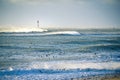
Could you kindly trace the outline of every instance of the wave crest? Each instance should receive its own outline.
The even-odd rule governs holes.
[[[76,31],[58,31],[56,32],[50,32],[43,34],[46,35],[80,35],[80,33]]]

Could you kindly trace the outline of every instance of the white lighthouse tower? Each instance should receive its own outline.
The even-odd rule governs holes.
[[[37,28],[43,32],[43,31],[47,31],[49,30],[45,29],[40,28],[39,21],[38,19],[37,21]]]
[[[39,20],[37,20],[37,26],[39,29]]]

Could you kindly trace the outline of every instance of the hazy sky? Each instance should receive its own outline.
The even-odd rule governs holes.
[[[0,26],[36,26],[36,21],[39,20],[41,26],[45,26],[64,27],[72,27],[70,26],[77,27],[85,27],[83,28],[96,27],[110,27],[112,26],[120,28],[120,0],[0,0]]]

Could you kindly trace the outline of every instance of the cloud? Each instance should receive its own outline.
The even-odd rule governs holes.
[[[74,3],[72,2],[80,3],[84,3],[97,1],[100,2],[104,2],[110,4],[120,3],[120,0],[5,0],[15,4],[22,4],[20,3],[25,4],[41,4],[52,3],[57,3],[55,2],[60,3],[62,2],[63,3]]]
[[[6,0],[10,2],[10,3],[17,4],[31,4],[29,5],[33,4],[31,5],[36,4],[34,5],[38,4],[42,4],[55,3],[67,3],[65,4],[69,3],[67,4],[71,3],[75,3],[73,2],[80,3],[89,2],[91,0]]]
[[[56,2],[56,0],[10,0],[11,3],[41,3],[52,2]],[[62,1],[60,0],[59,0],[57,1]]]
[[[10,3],[17,4],[31,4],[29,5],[33,4],[31,5],[36,4],[37,4],[49,2],[49,0],[10,0]]]

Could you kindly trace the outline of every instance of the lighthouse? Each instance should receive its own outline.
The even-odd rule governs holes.
[[[47,31],[49,30],[40,28],[39,24],[39,20],[37,20],[37,28],[39,28],[39,30],[46,31]]]
[[[39,29],[39,20],[37,20],[37,26]]]

